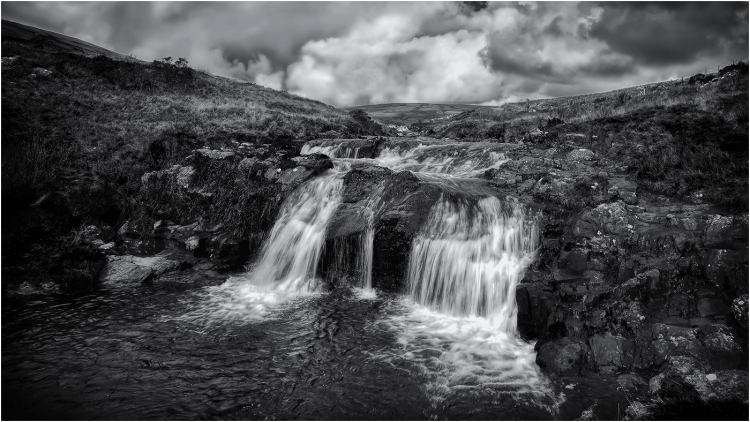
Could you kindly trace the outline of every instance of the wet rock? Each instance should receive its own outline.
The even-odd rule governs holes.
[[[522,336],[528,340],[540,337],[543,333],[547,323],[548,317],[553,307],[553,302],[543,290],[543,286],[539,284],[527,285],[522,284],[517,287],[516,292],[516,302],[518,307],[517,322],[517,329]]]
[[[558,263],[559,268],[568,270],[573,273],[582,273],[586,270],[590,255],[588,250],[580,249],[576,249],[569,251],[561,251]]]
[[[255,157],[247,157],[240,161],[240,162],[238,166],[239,170],[246,171],[252,171],[254,166],[257,164],[259,160]]]
[[[706,221],[706,226],[703,235],[703,241],[706,248],[717,249],[733,249],[733,245],[743,241],[747,241],[748,237],[747,226],[738,225],[734,225],[732,217],[717,215],[709,215]]]
[[[99,250],[106,254],[114,253],[115,251],[116,246],[115,242],[109,242],[98,247]]]
[[[639,278],[642,278],[645,282],[650,295],[655,296],[660,294],[667,288],[661,281],[661,272],[657,269],[651,269],[640,274],[639,273]]]
[[[596,156],[593,152],[587,149],[580,148],[569,152],[565,157],[569,160],[576,161],[580,161],[584,160],[586,161],[591,160]]]
[[[637,184],[624,178],[614,178],[609,180],[610,186],[607,193],[609,194],[623,200],[627,205],[636,205],[638,201],[636,193],[637,189]]]
[[[179,262],[169,259],[164,256],[142,257],[137,257],[129,255],[123,256],[108,256],[106,264],[99,277],[100,282],[106,284],[133,284],[146,282],[153,278],[175,269],[179,267]]]
[[[234,157],[235,155],[234,151],[222,150],[214,150],[207,148],[203,148],[195,151],[195,152],[203,155],[211,159],[218,160],[228,159]]]
[[[599,372],[605,374],[612,374],[622,369],[631,365],[633,360],[633,351],[634,347],[633,343],[620,336],[614,336],[609,334],[592,336],[589,340],[589,344],[594,362],[598,368]]]
[[[299,166],[294,168],[285,170],[282,172],[279,178],[279,182],[285,185],[291,185],[300,184],[303,180],[307,180],[312,174],[314,171],[303,166]]]
[[[622,374],[617,377],[616,381],[619,386],[618,389],[628,392],[632,393],[637,391],[648,387],[648,383],[646,379],[636,374]]]
[[[587,354],[589,350],[585,343],[566,337],[564,337],[553,341],[545,343],[541,346],[537,354],[536,363],[542,368],[549,373],[560,375],[578,375],[587,363]]]
[[[699,299],[697,303],[697,310],[699,314],[702,318],[708,318],[722,315],[726,314],[729,310],[726,304],[721,300],[715,297],[705,297]]]
[[[652,327],[652,337],[653,341],[651,347],[658,359],[663,360],[670,356],[689,356],[697,359],[701,361],[707,361],[706,351],[697,336],[697,329],[682,327],[660,323],[655,323]]]
[[[222,270],[237,270],[241,269],[242,264],[246,262],[250,255],[250,249],[249,240],[244,238],[237,238],[229,234],[224,233],[220,233],[206,240],[205,254]]]
[[[734,295],[740,295],[748,292],[748,252],[720,249],[712,249],[706,258],[703,263],[703,269],[705,274],[709,281],[721,289],[729,290]]]
[[[654,395],[658,396],[662,400],[666,402],[695,402],[700,400],[700,396],[694,387],[680,376],[673,374],[666,375],[660,374],[650,380],[649,385],[649,392]]]
[[[699,328],[698,337],[703,344],[711,366],[716,369],[731,369],[740,367],[742,364],[747,362],[747,353],[742,346],[742,342],[737,332],[726,326],[721,324],[707,324]]]
[[[617,235],[626,233],[628,229],[628,225],[627,212],[622,201],[616,203],[602,204],[591,210],[584,212],[574,226],[573,232],[576,236],[580,236],[590,238],[604,234],[610,234]]]
[[[320,174],[329,169],[333,168],[333,164],[330,158],[323,154],[311,154],[306,156],[300,157],[295,160],[299,165],[304,167],[307,169],[312,171],[311,175],[316,175]]]
[[[733,300],[731,308],[732,315],[737,322],[744,330],[748,330],[748,294],[744,294],[739,297]]]

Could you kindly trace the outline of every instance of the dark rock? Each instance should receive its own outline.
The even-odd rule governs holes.
[[[650,392],[656,395],[662,400],[666,402],[696,402],[701,400],[700,396],[694,387],[679,376],[670,374],[660,379],[658,385],[650,382]]]
[[[731,308],[732,314],[734,318],[737,322],[744,330],[748,330],[748,294],[745,294],[733,300]]]
[[[637,189],[637,184],[624,178],[613,178],[609,180],[610,186],[608,190],[609,194],[621,199],[628,205],[636,205],[638,201],[636,193]]]
[[[539,348],[536,359],[537,364],[548,373],[559,375],[578,375],[585,366],[587,362],[587,354],[589,349],[585,343],[564,337],[553,341],[545,343]]]
[[[538,284],[534,285],[530,285],[520,284],[516,290],[516,300],[518,308],[517,321],[517,328],[522,337],[528,340],[540,337],[544,332],[550,312],[553,306],[552,301],[543,290],[543,286]]]
[[[743,343],[738,333],[725,325],[717,324],[709,324],[701,327],[698,333],[698,337],[702,343],[712,367],[716,369],[733,369],[743,367],[747,367],[747,352],[742,346]]]
[[[573,229],[573,233],[577,236],[581,236],[587,238],[591,238],[605,234],[617,235],[626,233],[628,229],[628,224],[627,213],[623,202],[602,204],[592,210],[584,212],[576,223]]]
[[[631,393],[633,393],[648,387],[648,382],[642,377],[636,374],[622,374],[615,379],[619,386],[618,389]]]
[[[333,164],[330,158],[323,154],[311,154],[300,158],[296,160],[299,165],[313,171],[310,175],[316,175],[320,174],[329,169],[333,168]]]
[[[748,292],[748,253],[746,252],[721,249],[712,249],[706,258],[703,263],[703,269],[705,274],[709,281],[721,289],[727,289],[735,295],[740,295]]]
[[[608,334],[603,335],[596,335],[589,338],[589,344],[594,363],[598,368],[600,373],[607,374],[612,374],[632,364],[632,352],[633,346],[631,342],[620,336],[615,336]],[[630,352],[629,356],[625,354],[626,350]]]
[[[589,259],[589,251],[582,249],[575,249],[570,251],[561,251],[558,263],[559,267],[567,270],[573,273],[581,273],[586,270]]]
[[[747,225],[734,225],[734,220],[730,217],[718,215],[712,215],[707,218],[707,224],[703,234],[703,241],[706,248],[715,249],[733,249],[734,244],[739,243],[746,242],[748,238],[748,230]]]
[[[179,267],[179,262],[170,259],[165,256],[141,257],[127,256],[108,256],[106,265],[99,276],[100,282],[108,284],[137,284],[150,281],[154,278]]]

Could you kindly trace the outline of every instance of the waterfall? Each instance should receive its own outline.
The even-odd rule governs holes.
[[[361,240],[358,258],[357,269],[360,275],[362,281],[361,286],[363,289],[370,290],[372,289],[372,270],[373,254],[374,232],[374,228],[372,224],[369,224]]]
[[[231,277],[222,285],[210,287],[205,292],[206,298],[201,307],[181,317],[201,324],[210,325],[216,322],[248,321],[261,318],[268,313],[268,308],[280,304],[298,296],[315,293],[318,289],[315,277],[318,263],[325,240],[328,223],[342,200],[343,174],[332,169],[321,177],[308,181],[294,192],[284,203],[280,214],[264,246],[261,258],[253,269],[247,273]]]
[[[511,201],[503,205],[496,197],[487,197],[474,204],[465,199],[448,199],[444,197],[433,206],[421,232],[413,242],[408,269],[408,281],[410,296],[418,303],[453,316],[481,317],[488,319],[493,327],[506,333],[516,333],[516,318],[515,289],[535,252],[537,235],[535,225],[527,219],[518,203]]]
[[[325,176],[312,180],[296,191],[285,203],[283,209],[272,230],[260,261],[254,270],[252,278],[259,284],[272,282],[277,289],[290,290],[297,290],[304,285],[315,276],[318,262],[324,242],[328,223],[341,201],[343,180],[340,174],[333,172]]]

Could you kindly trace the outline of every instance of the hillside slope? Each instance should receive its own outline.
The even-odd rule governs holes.
[[[60,261],[62,255],[70,255],[83,227],[97,222],[117,228],[139,205],[136,199],[143,173],[175,165],[197,147],[219,147],[235,142],[271,146],[290,156],[297,155],[301,146],[295,141],[324,136],[336,137],[383,134],[382,128],[360,113],[352,113],[318,102],[260,86],[213,75],[182,65],[161,61],[145,63],[72,38],[2,20],[2,245],[4,282],[38,270],[46,274],[45,261]],[[90,251],[78,251],[72,261],[91,255]],[[95,269],[85,268],[82,272],[89,274]]]
[[[361,110],[365,112],[374,119],[390,125],[410,125],[418,123],[429,123],[438,121],[448,119],[462,113],[477,110],[486,109],[490,110],[495,107],[463,104],[440,104],[418,103],[395,103],[393,104],[384,104],[350,107],[349,110]]]
[[[748,65],[743,61],[706,75],[699,74],[687,79],[662,82],[601,93],[510,103],[495,107],[428,104],[390,104],[360,107],[374,118],[390,124],[410,125],[410,130],[420,135],[471,142],[478,141],[537,144],[549,147],[563,147],[571,141],[622,164],[644,188],[656,193],[685,199],[696,195],[705,196],[705,200],[739,210],[748,210]]]

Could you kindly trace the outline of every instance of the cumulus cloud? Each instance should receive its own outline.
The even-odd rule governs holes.
[[[186,58],[193,67],[291,92],[340,106],[397,102],[452,102],[498,104],[511,100],[589,93],[690,75],[748,55],[748,5],[744,2],[667,3],[421,2],[414,3],[238,2],[4,2],[2,18],[56,31],[149,61],[167,56]]]

